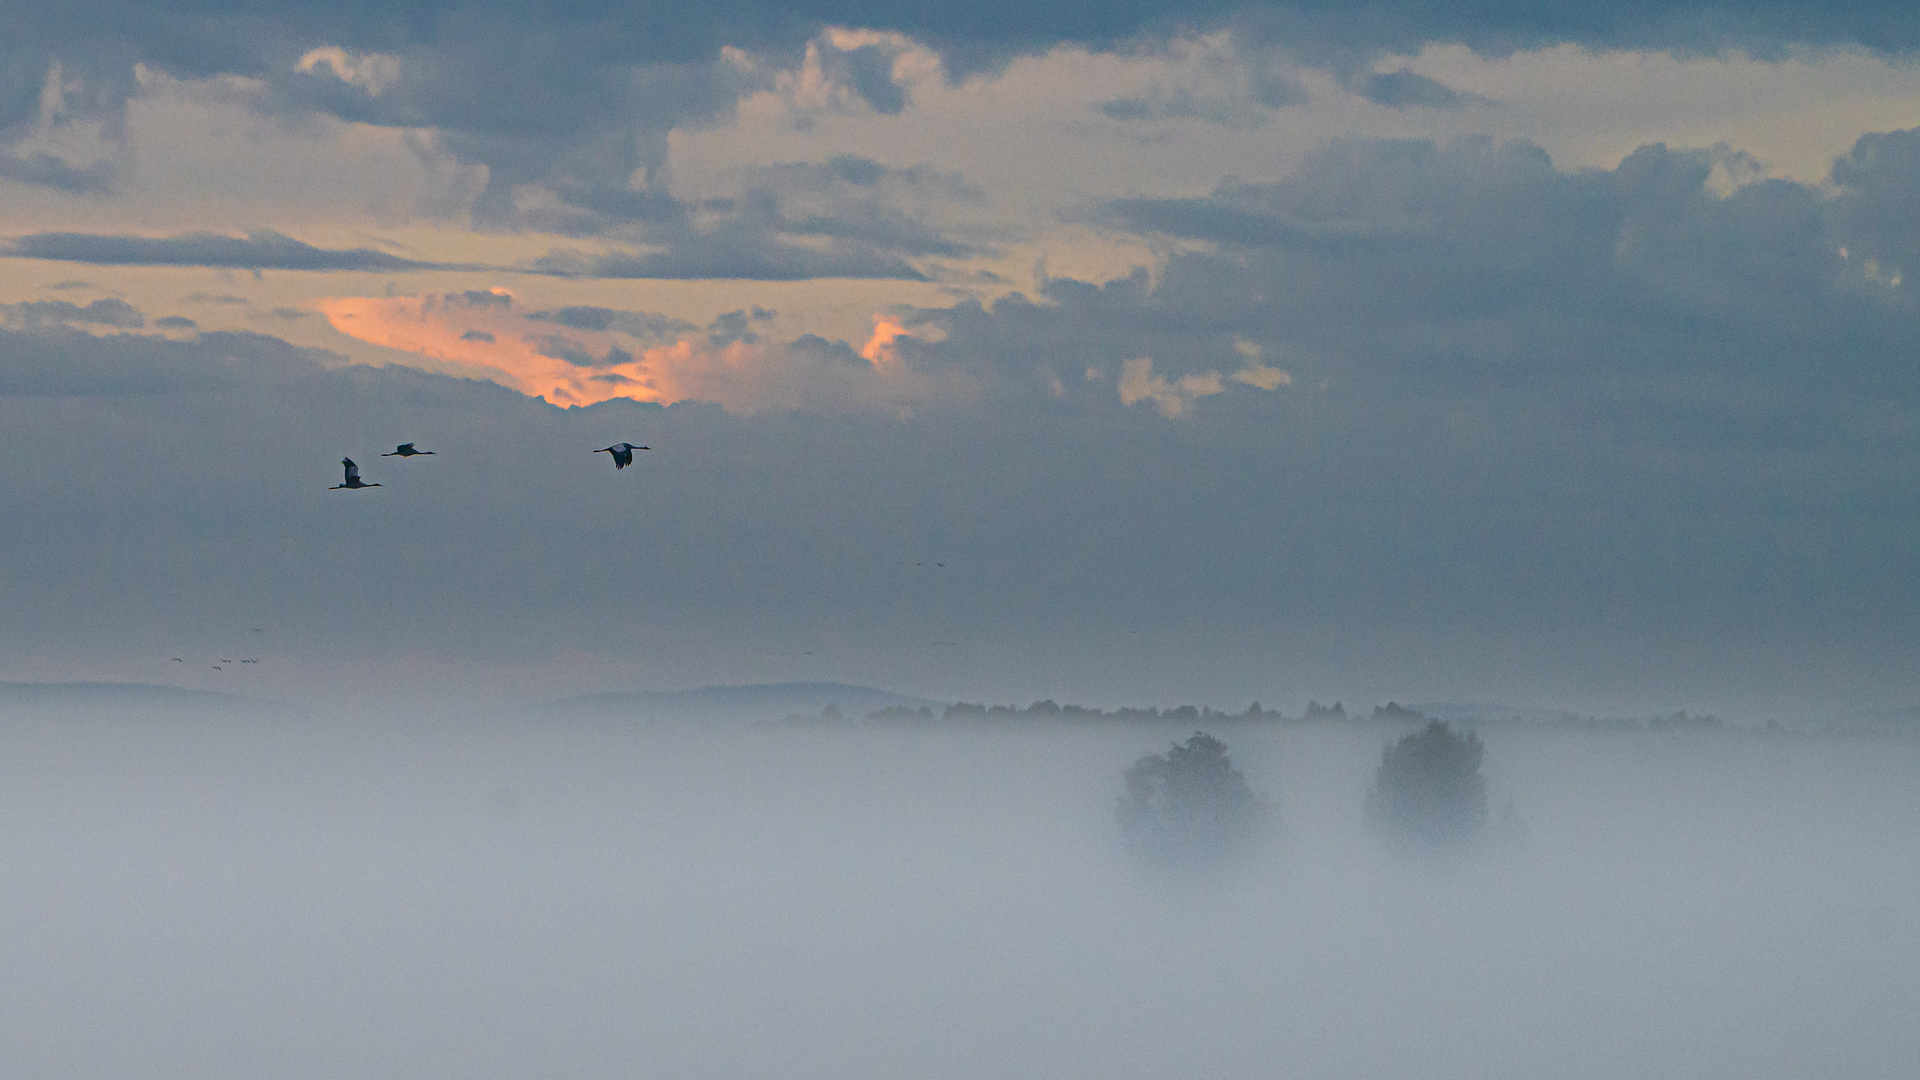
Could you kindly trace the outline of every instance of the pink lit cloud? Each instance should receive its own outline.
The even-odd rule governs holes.
[[[720,344],[690,334],[668,344],[645,345],[620,333],[561,325],[518,309],[511,294],[499,288],[486,292],[431,294],[419,297],[349,297],[320,300],[316,306],[336,330],[362,341],[471,368],[475,374],[558,405],[587,405],[618,398],[666,404],[684,400],[710,401],[740,414],[789,409],[910,411],[915,405],[938,399],[967,399],[976,393],[962,377],[941,378],[900,364],[893,344],[909,330],[889,318],[876,315],[874,335],[859,349],[813,337],[786,344],[736,341]]]

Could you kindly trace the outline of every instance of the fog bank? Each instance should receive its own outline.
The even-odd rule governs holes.
[[[1114,823],[1122,769],[1192,732],[1170,724],[698,730],[500,719],[421,724],[376,717],[145,719],[96,714],[13,718],[0,728],[0,959],[0,1019],[11,1074],[175,1078],[399,1076],[1034,1077],[1905,1077],[1920,1073],[1920,740],[1719,731],[1612,732],[1494,727],[1482,731],[1492,805],[1515,805],[1530,840],[1451,859],[1394,859],[1362,827],[1362,802],[1392,725],[1221,723],[1210,725],[1271,814],[1239,859],[1204,873],[1171,873],[1131,856]]]

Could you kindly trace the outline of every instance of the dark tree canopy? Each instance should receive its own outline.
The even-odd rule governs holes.
[[[1119,801],[1117,820],[1131,841],[1158,855],[1176,859],[1211,856],[1250,836],[1260,813],[1258,803],[1241,773],[1231,764],[1222,741],[1198,731],[1184,744],[1176,744],[1164,753],[1143,757],[1123,774],[1125,789]]]
[[[1488,817],[1485,781],[1479,771],[1484,748],[1476,733],[1455,731],[1445,722],[1435,720],[1383,750],[1381,763],[1367,802],[1368,823],[1393,840],[1410,846],[1437,847],[1475,841],[1485,833]]]

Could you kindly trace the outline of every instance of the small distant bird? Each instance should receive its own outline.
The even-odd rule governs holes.
[[[436,452],[416,450],[414,442],[399,444],[394,452],[379,455],[383,457],[397,456],[406,457],[424,455],[432,455]]]
[[[182,658],[176,657],[172,658],[172,662],[184,662]]]
[[[349,489],[356,489],[379,486],[383,486],[378,483],[366,483],[361,480],[358,465],[350,458],[342,458],[345,474],[344,483],[333,486],[328,490]]]
[[[637,446],[627,442],[623,442],[593,452],[605,452],[610,454],[617,470],[623,469],[633,463],[633,450],[651,450],[646,446]]]

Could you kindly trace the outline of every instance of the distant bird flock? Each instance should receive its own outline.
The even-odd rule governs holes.
[[[377,482],[363,481],[358,464],[349,457],[343,457],[341,464],[344,470],[343,483],[332,486],[328,490],[354,490],[384,486]],[[610,454],[617,471],[633,464],[633,452],[651,450],[649,446],[621,442],[592,452]],[[408,458],[416,456],[435,455],[435,451],[418,449],[415,442],[406,442],[398,445],[394,451],[381,454],[382,458],[395,457]]]

